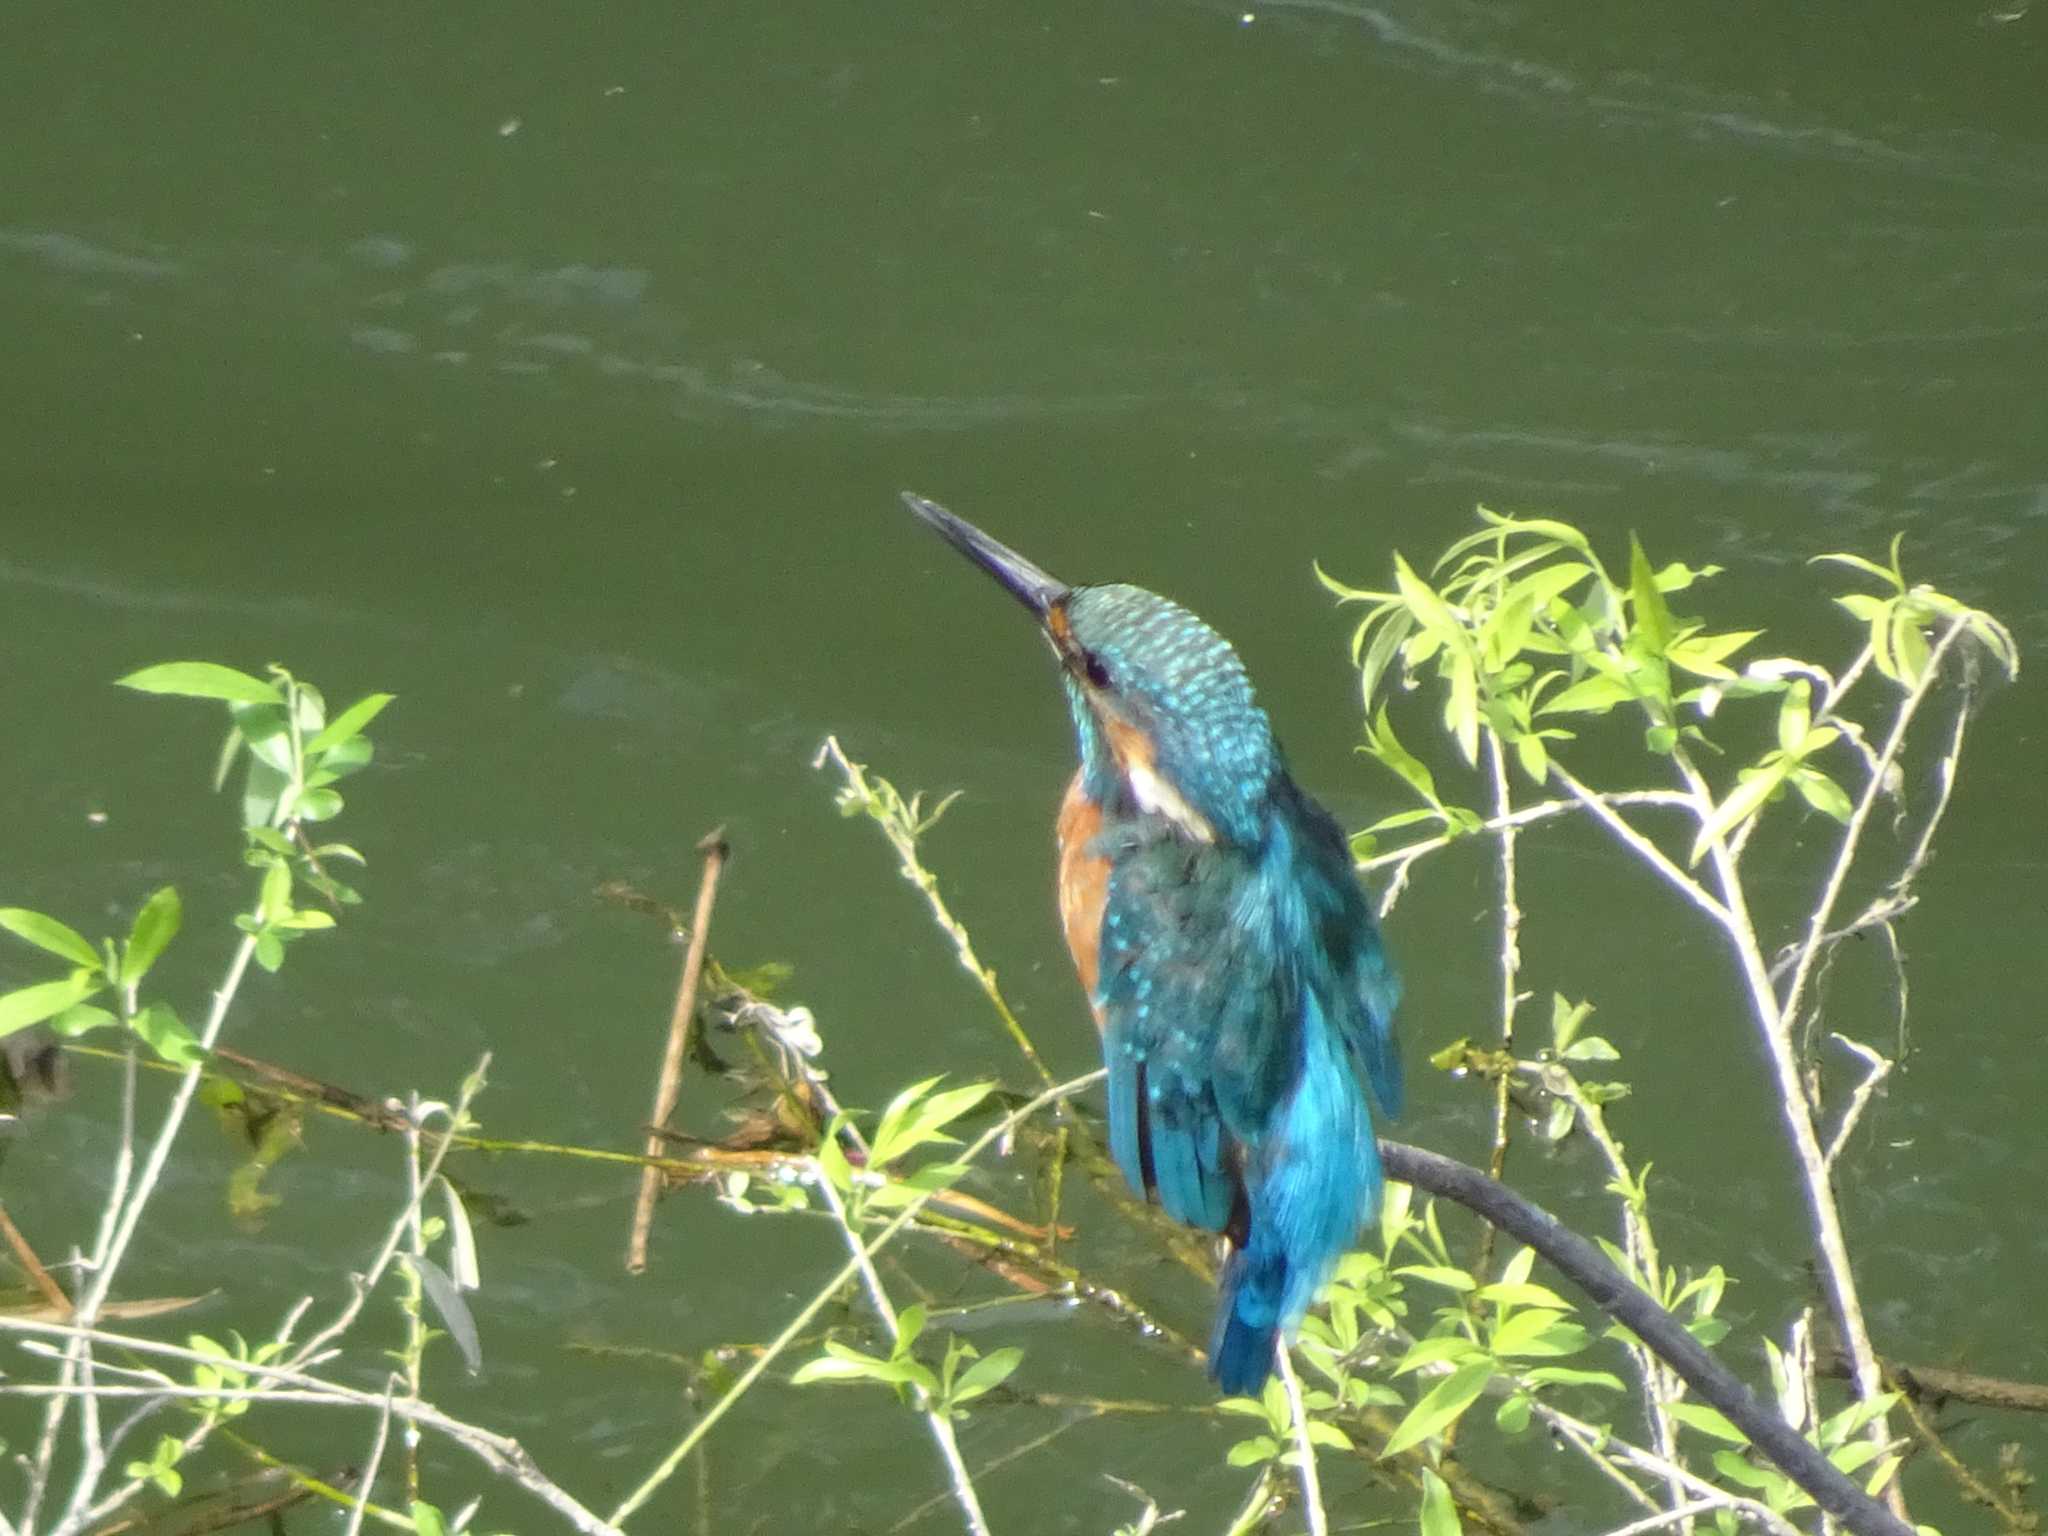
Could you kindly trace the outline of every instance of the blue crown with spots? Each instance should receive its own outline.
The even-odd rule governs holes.
[[[1091,680],[1115,710],[1153,744],[1155,771],[1222,836],[1237,841],[1255,840],[1270,781],[1281,762],[1270,726],[1237,653],[1213,628],[1187,609],[1152,592],[1124,583],[1075,588],[1066,603],[1067,628],[1073,642],[1100,670]],[[1091,791],[1105,787],[1102,775],[1114,775],[1117,769],[1078,679],[1070,684],[1071,702]]]

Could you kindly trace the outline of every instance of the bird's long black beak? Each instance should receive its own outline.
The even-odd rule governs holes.
[[[1031,610],[1041,624],[1049,623],[1054,609],[1070,595],[1071,589],[1030,561],[936,503],[910,492],[903,492],[903,501],[916,515]]]

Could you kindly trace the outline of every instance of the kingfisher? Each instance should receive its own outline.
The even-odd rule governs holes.
[[[1280,1335],[1292,1333],[1333,1267],[1377,1210],[1382,1179],[1367,1091],[1388,1116],[1399,1115],[1404,1079],[1392,1022],[1400,987],[1338,823],[1296,784],[1238,654],[1213,628],[1179,604],[1131,584],[1069,586],[937,503],[904,492],[908,508],[1027,608],[1061,667],[1080,760],[1057,817],[1058,907],[1065,939],[1097,1022],[1106,1072],[1110,1153],[1131,1186],[1177,1220],[1224,1236],[1227,1247],[1208,1352],[1209,1374],[1226,1394],[1258,1394],[1269,1377]]]

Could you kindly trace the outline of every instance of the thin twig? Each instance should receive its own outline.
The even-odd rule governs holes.
[[[1628,1167],[1623,1146],[1612,1135],[1601,1107],[1584,1093],[1576,1078],[1567,1074],[1565,1080],[1581,1126],[1599,1149],[1613,1176],[1612,1187],[1618,1189],[1625,1250],[1644,1280],[1652,1296],[1665,1294],[1661,1259],[1647,1211],[1647,1184]],[[1648,1420],[1656,1452],[1667,1460],[1683,1466],[1669,1405],[1684,1396],[1684,1385],[1648,1345],[1631,1335],[1624,1344],[1641,1378],[1648,1409]],[[1667,1479],[1668,1491],[1675,1502],[1682,1489],[1675,1480]],[[1641,1191],[1644,1205],[1640,1208],[1630,1190]]]
[[[450,1133],[436,1137],[434,1150],[419,1180],[418,1189],[393,1222],[373,1262],[361,1277],[352,1277],[352,1297],[326,1326],[309,1338],[291,1357],[291,1363],[302,1368],[351,1327],[409,1234],[424,1191],[431,1187],[451,1147],[457,1142],[454,1132],[468,1120],[468,1107],[482,1087],[493,1055],[486,1051],[464,1083],[456,1104],[449,1115]],[[307,1305],[303,1300],[293,1311],[290,1322],[302,1315]]]
[[[1270,1465],[1263,1468],[1231,1523],[1224,1532],[1224,1536],[1247,1536],[1261,1525],[1274,1506],[1274,1485]]]
[[[545,1475],[517,1440],[451,1417],[426,1402],[392,1402],[393,1417],[441,1433],[470,1451],[493,1470],[538,1496],[587,1536],[619,1536],[614,1525],[600,1519]],[[234,1397],[380,1409],[386,1399],[381,1394],[348,1387],[288,1366],[238,1361],[235,1368],[250,1377],[281,1383],[285,1390],[274,1393],[252,1388],[160,1386],[99,1387],[102,1396]],[[218,1357],[139,1335],[117,1334],[104,1329],[15,1318],[0,1318],[0,1330],[61,1339],[69,1343],[85,1338],[105,1348],[126,1350],[201,1365],[217,1365]],[[0,1383],[0,1396],[47,1397],[81,1391],[75,1384],[23,1385]],[[131,1487],[107,1496],[86,1513],[97,1520],[131,1495]]]
[[[1489,773],[1500,830],[1497,841],[1498,864],[1501,887],[1499,970],[1500,1049],[1506,1058],[1513,1058],[1516,1013],[1520,999],[1519,987],[1521,910],[1518,898],[1517,871],[1517,830],[1512,821],[1511,783],[1499,734],[1489,729],[1486,734]],[[1493,1179],[1505,1178],[1512,1123],[1508,1073],[1502,1072],[1495,1079],[1493,1131],[1488,1168]],[[1483,1284],[1489,1279],[1496,1228],[1483,1223],[1474,1272]]]
[[[659,1158],[664,1149],[660,1133],[674,1112],[707,944],[709,926],[720,874],[731,851],[720,826],[705,835],[696,845],[704,860],[687,950],[671,1018],[643,1155],[650,1159]],[[626,1269],[629,1274],[644,1274],[655,1203],[662,1184],[661,1170],[652,1160],[642,1167],[631,1222]]]
[[[1863,1111],[1877,1088],[1892,1071],[1894,1062],[1867,1045],[1839,1033],[1830,1036],[1844,1048],[1864,1061],[1868,1070],[1851,1094],[1850,1102],[1845,1106],[1835,1133],[1822,1156],[1823,1168],[1830,1174],[1846,1147]]]
[[[1915,684],[1900,705],[1882,749],[1845,828],[1842,841],[1819,898],[1811,911],[1806,938],[1800,949],[1798,962],[1786,987],[1780,1011],[1788,1026],[1796,1021],[1807,984],[1843,886],[1856,857],[1871,812],[1903,748],[1911,723],[1929,692],[1947,654],[1965,630],[1967,621],[1960,617],[1951,623],[1934,644]],[[1866,1396],[1878,1389],[1873,1373]]]
[[[1719,1489],[1684,1468],[1538,1399],[1534,1403],[1535,1412],[1551,1429],[1564,1435],[1598,1463],[1604,1462],[1607,1452],[1650,1475],[1681,1485],[1712,1507],[1727,1507],[1745,1515],[1775,1536],[1803,1536],[1796,1526],[1762,1503]]]
[[[1724,928],[1729,922],[1728,909],[1689,874],[1678,866],[1657,846],[1614,810],[1608,802],[1614,797],[1602,797],[1578,780],[1553,759],[1551,763],[1551,775],[1570,792],[1574,799],[1666,880],[1670,885]],[[1699,802],[1691,797],[1680,797],[1691,800],[1696,809]]]
[[[407,1238],[411,1262],[400,1267],[405,1282],[400,1295],[406,1330],[403,1364],[408,1401],[421,1400],[427,1332],[420,1264],[426,1257],[426,1242],[421,1210],[427,1185],[421,1175],[420,1141],[421,1103],[416,1092],[409,1097],[404,1135],[408,1198]],[[409,1427],[404,1439],[403,1485],[408,1506],[420,1500],[419,1435]]]
[[[1762,1454],[1858,1536],[1911,1536],[1907,1522],[1869,1496],[1715,1358],[1661,1305],[1625,1279],[1593,1244],[1479,1170],[1405,1144],[1380,1141],[1381,1159],[1389,1175],[1461,1204],[1532,1247],[1582,1289],[1605,1312],[1648,1344],[1704,1399],[1733,1422]]]
[[[1605,1536],[1636,1536],[1688,1522],[1700,1515],[1732,1506],[1726,1497],[1699,1498],[1691,1503],[1682,1504],[1608,1532]]]
[[[388,1379],[382,1410],[378,1415],[370,1453],[359,1483],[344,1536],[358,1536],[368,1507],[370,1491],[375,1481],[386,1445],[392,1415],[394,1382]]]
[[[131,1163],[132,1099],[124,1099],[124,1133],[113,1190],[105,1207],[100,1237],[92,1256],[93,1276],[75,1305],[75,1319],[87,1328],[96,1323],[145,1211],[155,1191],[202,1076],[204,1053],[214,1046],[257,946],[253,933],[239,943],[198,1037],[199,1054],[181,1075],[140,1173],[130,1188],[127,1170]],[[24,1531],[31,1531],[48,1479],[58,1430],[65,1410],[65,1399],[57,1398],[48,1409],[21,1521]],[[74,1528],[79,1511],[90,1498],[100,1472],[93,1433],[89,1430],[70,1505],[55,1529],[64,1533]],[[81,1336],[74,1354],[60,1369],[60,1382],[78,1381],[89,1339]]]
[[[960,965],[972,976],[996,1012],[1007,1033],[1044,1084],[1051,1086],[1055,1079],[999,989],[994,971],[981,962],[963,925],[955,918],[938,891],[936,879],[919,859],[916,837],[946,808],[944,804],[920,824],[916,817],[917,799],[905,805],[893,787],[882,781],[886,796],[869,785],[864,766],[849,760],[835,737],[827,737],[813,760],[813,769],[821,769],[829,762],[838,768],[846,784],[840,803],[864,813],[876,822],[898,856],[900,874],[922,893],[934,919],[952,942]]]
[[[1955,618],[1932,647],[1916,683],[1902,702],[1843,833],[1842,840],[1808,920],[1807,933],[1781,997],[1760,945],[1728,839],[1716,836],[1707,849],[1725,905],[1723,925],[1734,944],[1772,1062],[1814,1224],[1814,1234],[1835,1321],[1854,1368],[1853,1384],[1860,1399],[1874,1398],[1884,1390],[1875,1349],[1868,1330],[1816,1120],[1818,1109],[1804,1081],[1795,1038],[1806,987],[1824,948],[1823,941],[1874,806],[1902,750],[1911,723],[1949,652],[1966,628],[1967,619]],[[1681,746],[1670,757],[1699,802],[1703,819],[1712,803],[1711,793]],[[1893,1431],[1882,1413],[1869,1424],[1866,1437],[1879,1447],[1889,1444]],[[1895,1479],[1885,1489],[1891,1512],[1904,1521],[1903,1496]]]
[[[969,1471],[962,1456],[950,1419],[938,1409],[922,1385],[912,1384],[917,1405],[947,1467],[953,1493],[972,1536],[988,1536],[988,1526]],[[855,1262],[870,1301],[887,1330],[892,1346],[900,1345],[902,1332],[898,1315],[834,1185],[822,1165],[813,1164],[810,1181],[826,1202]]]
[[[1310,1435],[1310,1423],[1299,1379],[1285,1342],[1276,1340],[1275,1358],[1290,1407],[1296,1452],[1299,1459],[1298,1474],[1308,1536],[1328,1536],[1328,1518],[1323,1503],[1313,1441]]]
[[[734,1383],[700,1418],[639,1486],[632,1491],[611,1514],[608,1523],[619,1526],[651,1498],[724,1415],[789,1347],[840,1288],[856,1276],[858,1265],[851,1258],[756,1356]],[[1099,1069],[1049,1088],[990,1126],[959,1155],[958,1162],[967,1163],[1042,1108],[1077,1093],[1103,1079],[1107,1073]],[[892,1241],[930,1201],[936,1191],[919,1191],[861,1250],[870,1258]]]

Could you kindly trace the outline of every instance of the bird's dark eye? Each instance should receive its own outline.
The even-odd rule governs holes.
[[[1093,651],[1083,651],[1081,659],[1083,670],[1090,685],[1099,690],[1108,690],[1111,686],[1111,676],[1109,668],[1100,655]]]

